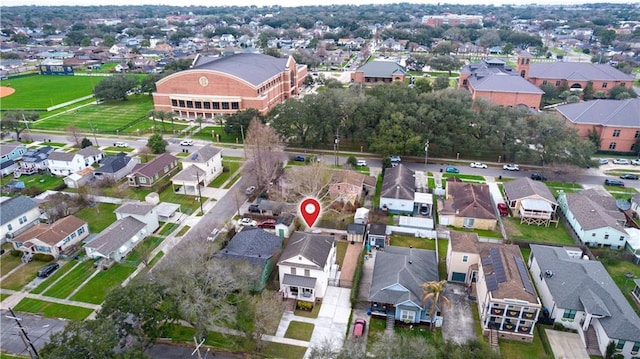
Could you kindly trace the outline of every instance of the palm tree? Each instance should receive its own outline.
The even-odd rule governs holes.
[[[176,116],[177,116],[175,112],[169,111],[165,113],[166,118],[169,118],[171,121],[172,128],[172,132],[175,134],[174,120]]]
[[[440,306],[440,302],[442,302],[451,308],[451,302],[443,293],[447,283],[445,279],[441,281],[429,281],[424,283],[419,286],[424,292],[422,296],[422,303],[425,304],[428,300],[432,300],[429,312],[431,322],[430,326],[432,330],[434,329],[435,315],[437,310]]]
[[[163,133],[166,132],[165,128],[165,124],[164,121],[167,117],[167,113],[164,111],[157,111],[156,113],[156,117],[160,119],[162,124],[162,131]]]
[[[199,124],[200,132],[202,129],[202,123],[206,120],[201,116],[197,116],[195,119],[195,121]]]

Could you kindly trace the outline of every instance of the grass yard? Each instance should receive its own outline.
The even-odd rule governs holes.
[[[185,234],[189,231],[191,227],[187,225],[186,225],[174,236],[179,237],[184,236],[184,234]]]
[[[2,107],[5,109],[43,109],[82,97],[91,95],[93,87],[100,81],[100,78],[87,77],[81,76],[55,76],[36,75],[11,79],[3,81],[2,85],[13,88],[16,90],[12,95],[2,98]]]
[[[168,236],[169,235],[176,230],[179,226],[179,224],[177,223],[172,223],[168,222],[164,224],[161,229],[158,233],[158,235],[164,236]]]
[[[483,237],[494,238],[502,239],[502,236],[500,232],[495,231],[491,230],[477,229],[472,229],[462,228],[451,226],[447,226],[450,228],[460,232],[472,232],[476,233],[479,237]]]
[[[29,358],[26,356],[21,356],[4,353],[0,352],[0,359],[22,359]]]
[[[8,253],[4,254],[0,262],[0,276],[2,276],[8,273],[22,263],[21,260],[20,256],[13,256]],[[6,250],[9,251],[9,249]]]
[[[624,199],[630,199],[633,195],[637,193],[636,189],[632,187],[624,187],[608,186],[604,186],[605,190],[607,190],[614,198],[619,199],[623,198]]]
[[[622,260],[618,256],[618,252],[614,250],[607,250],[599,248],[597,249],[593,249],[594,255],[598,255],[600,260],[618,287],[622,292],[638,315],[640,316],[640,308],[634,301],[630,294],[630,293],[634,286],[634,282],[632,278],[628,278],[625,274],[629,273],[633,274],[636,278],[640,278],[640,266],[638,266],[629,261]]]
[[[30,292],[34,294],[39,294],[43,292],[49,286],[59,278],[61,277],[75,266],[79,262],[75,261],[70,261],[63,265],[58,269],[50,276]]]
[[[342,266],[346,253],[349,244],[348,243],[350,242],[342,241],[336,241],[336,262],[342,269]]]
[[[294,339],[305,341],[309,341],[311,338],[313,332],[314,326],[313,324],[309,323],[295,321],[291,321],[284,336],[284,337]]]
[[[196,198],[196,196],[190,196],[174,192],[172,186],[169,186],[159,194],[160,201],[165,202],[180,204],[181,206],[181,212],[189,214],[193,213],[197,209],[199,208],[199,203]]]
[[[548,181],[549,182],[544,182],[554,195],[556,197],[558,196],[558,192],[561,190],[565,192],[566,193],[572,193],[578,191],[582,189],[582,186],[579,184],[571,183],[567,183]]]
[[[111,224],[116,221],[116,216],[114,212],[118,205],[105,203],[98,203],[93,207],[85,207],[74,215],[88,223],[90,232],[95,233],[101,232]]]
[[[271,342],[267,342],[261,352],[269,357],[287,359],[303,359],[307,349],[306,347],[295,346],[277,343]]]
[[[443,175],[442,175],[444,179],[451,177],[456,177],[460,179],[464,182],[483,183],[487,182],[486,181],[484,177],[484,176],[475,175],[461,174],[443,173]]]
[[[215,188],[219,188],[235,173],[236,173],[242,164],[242,162],[231,161],[225,158],[224,163],[224,167],[229,169],[228,171],[224,171],[207,186],[209,187]]]
[[[101,304],[104,300],[104,298],[109,290],[119,285],[130,275],[135,271],[136,267],[124,264],[117,264],[107,270],[103,270],[94,277],[87,283],[74,295],[69,299],[83,302],[97,304]]]
[[[367,351],[370,351],[380,335],[383,333],[386,327],[386,322],[382,319],[374,317],[370,317],[369,326],[367,329]]]
[[[31,175],[23,175],[17,180],[24,182],[25,187],[38,187],[41,191],[52,190],[64,184],[63,177],[57,177],[52,175],[44,174],[35,174]],[[0,181],[3,185],[14,179],[13,176],[6,176]]]
[[[242,174],[240,172],[236,172],[236,173],[227,183],[224,187],[224,189],[228,189],[230,188],[238,181]]]
[[[63,318],[73,320],[85,320],[93,311],[92,309],[44,301],[28,298],[23,298],[13,309],[20,312],[27,312],[41,315],[50,318]]]
[[[21,267],[16,271],[8,277],[4,279],[0,282],[0,287],[5,289],[16,290],[20,290],[27,284],[37,277],[36,276],[39,269],[47,263],[38,261],[33,261],[28,263]]]
[[[499,342],[500,354],[503,359],[552,359],[554,354],[547,354],[542,342],[541,336],[546,334],[542,331],[537,330],[532,343],[528,343],[501,339]]]
[[[145,238],[143,242],[136,246],[136,247],[127,257],[127,262],[135,263],[136,265],[142,262],[144,255],[148,256],[164,239],[163,237],[151,236]]]
[[[159,251],[151,261],[149,262],[148,266],[149,268],[154,266],[164,255],[164,253],[163,251]]]
[[[11,296],[11,294],[8,294],[0,293],[0,302],[7,298]]]
[[[231,143],[235,143],[242,144],[242,137],[241,133],[226,133],[224,130],[224,126],[206,126],[191,136],[194,139],[206,140],[214,142]],[[218,139],[218,134],[219,136],[219,142]],[[246,127],[245,132],[246,134]]]
[[[74,125],[81,130],[90,132],[92,124],[96,129],[96,133],[124,134],[128,133],[133,134],[138,134],[138,128],[142,134],[151,132],[155,122],[147,118],[148,112],[153,109],[153,103],[152,98],[146,95],[130,96],[128,101],[111,101],[96,105],[95,104],[60,113],[50,116],[45,116],[31,125],[31,129],[44,130],[63,130],[70,125]],[[140,122],[133,123],[143,118]]]
[[[63,299],[67,297],[87,279],[95,272],[92,261],[85,261],[71,270],[58,282],[43,293],[44,295]]]
[[[233,336],[215,332],[208,332],[206,336],[205,345],[232,351],[240,351],[244,349],[239,345],[239,341]],[[171,325],[169,328],[169,333],[165,336],[170,338],[175,342],[192,343],[195,332],[194,328],[177,325]]]
[[[571,245],[576,245],[562,222],[558,223],[558,228],[553,224],[548,227],[524,224],[520,224],[520,219],[516,218],[509,218],[503,217],[503,223],[509,239],[513,239],[534,242],[542,244]]]
[[[322,304],[320,303],[316,303],[313,307],[311,311],[301,310],[296,308],[294,312],[294,315],[303,317],[312,318],[317,318]]]
[[[123,152],[127,153],[132,152],[135,150],[133,147],[125,147],[127,148],[119,147],[115,147],[111,146],[103,149],[104,152],[111,152],[118,153]]]

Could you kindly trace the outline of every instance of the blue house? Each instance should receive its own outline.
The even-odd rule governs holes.
[[[4,144],[0,145],[0,163],[3,163],[7,161],[12,160],[16,161],[18,159],[22,158],[23,154],[27,151],[26,147],[19,143],[14,144],[12,143],[10,144]]]
[[[369,294],[370,308],[372,315],[390,318],[407,323],[431,323],[429,313],[431,302],[422,303],[423,290],[419,286],[424,283],[431,281],[439,281],[438,263],[435,251],[392,246],[387,246],[384,250],[376,252],[372,281]],[[437,327],[442,324],[442,317],[438,310],[433,321]]]

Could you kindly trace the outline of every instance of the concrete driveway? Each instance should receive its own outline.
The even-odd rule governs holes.
[[[559,331],[549,329],[545,329],[546,334],[553,352],[556,359],[589,359],[589,356],[579,336],[579,334],[575,333]]]
[[[464,285],[455,283],[448,283],[444,295],[451,301],[451,307],[445,306],[444,313],[444,319],[442,328],[443,338],[446,340],[461,344],[475,340],[476,336],[471,306],[476,304],[469,301]]]
[[[342,348],[347,330],[348,321],[351,314],[350,289],[330,286],[326,290],[323,300],[309,345],[310,348],[314,346],[319,346],[327,341],[331,342],[337,348]]]

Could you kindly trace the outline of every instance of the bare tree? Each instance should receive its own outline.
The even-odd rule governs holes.
[[[80,129],[74,125],[70,125],[66,127],[67,139],[75,144],[74,146],[79,148],[81,144],[81,141],[84,136],[80,131]]]
[[[251,163],[248,165],[247,170],[254,174],[259,188],[267,187],[273,180],[275,180],[282,170],[282,161],[284,157],[282,140],[271,127],[260,122],[258,119],[254,118],[251,122],[247,131],[245,139],[245,148],[247,156]]]
[[[142,161],[146,163],[147,162],[152,158],[152,149],[147,146],[141,147],[143,148],[138,149],[138,155],[141,157]]]
[[[314,197],[324,203],[328,195],[328,187],[332,182],[334,170],[318,162],[302,167],[293,167],[287,170],[284,176],[282,183],[286,188],[282,190],[286,195],[287,199],[293,201],[299,200],[305,197]]]
[[[247,334],[250,335],[254,343],[254,349],[259,352],[262,350],[265,343],[262,339],[263,335],[268,334],[275,334],[284,311],[284,303],[280,295],[273,291],[264,290],[260,295],[252,297],[252,309],[254,313],[254,324],[253,331],[247,331]]]

